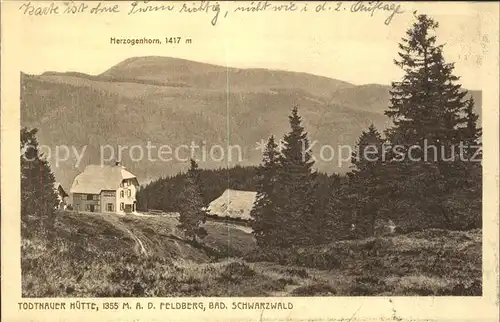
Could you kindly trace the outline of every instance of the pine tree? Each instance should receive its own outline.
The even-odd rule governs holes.
[[[371,124],[367,131],[363,131],[356,144],[356,148],[352,155],[351,162],[355,168],[355,172],[359,172],[373,174],[385,160],[384,149],[384,140],[379,132],[373,124]]]
[[[329,241],[344,239],[354,237],[355,233],[356,215],[359,208],[358,204],[362,198],[357,191],[358,187],[354,184],[352,179],[353,173],[351,172],[344,176],[339,178],[337,183],[333,184],[330,193],[330,199],[327,207],[327,211],[329,215],[329,219],[327,222],[327,230],[329,233]]]
[[[474,111],[475,101],[471,96],[467,103],[464,115],[465,127],[461,128],[462,132],[462,140],[463,144],[466,148],[462,153],[460,162],[455,162],[453,175],[448,178],[447,186],[449,187],[450,196],[446,196],[442,199],[441,203],[445,205],[448,210],[450,222],[458,229],[482,228],[482,155],[481,144],[482,130],[478,125],[478,116]]]
[[[326,174],[318,174],[317,179],[319,179],[317,185],[314,209],[315,239],[315,244],[318,245],[346,238],[350,235],[351,221],[351,214],[352,204],[346,202],[346,194],[348,193],[345,176],[334,174],[328,177]]]
[[[20,133],[21,139],[21,143],[20,147],[21,153],[21,211],[22,233],[23,237],[38,235],[52,238],[53,227],[55,219],[55,211],[58,201],[54,186],[55,179],[48,162],[40,152],[38,141],[36,137],[37,129],[32,129],[22,128]]]
[[[392,83],[390,106],[385,114],[393,119],[394,126],[386,131],[386,135],[393,147],[399,146],[403,162],[395,153],[388,156],[389,162],[384,166],[386,186],[390,189],[390,212],[401,217],[400,223],[415,228],[437,227],[442,228],[450,227],[459,228],[464,221],[455,216],[455,208],[466,209],[466,204],[455,205],[458,201],[456,192],[466,189],[471,180],[462,180],[469,167],[459,159],[459,146],[464,137],[473,138],[474,134],[467,134],[467,128],[474,128],[473,100],[463,100],[467,94],[457,82],[459,78],[454,75],[454,64],[445,62],[443,55],[443,45],[437,45],[435,32],[439,24],[425,15],[417,15],[416,21],[408,31],[399,46],[399,60],[394,61],[405,73],[401,81]],[[464,211],[462,218],[472,215],[470,222],[477,222],[475,213]]]
[[[199,226],[206,222],[206,214],[203,208],[203,201],[200,193],[199,182],[199,172],[197,163],[191,159],[191,164],[185,180],[184,190],[181,196],[179,205],[180,215],[178,228],[182,230],[187,238],[191,238],[192,241],[196,241],[196,237],[203,238],[207,235],[206,230],[202,227]]]
[[[315,187],[315,180],[316,174],[312,172],[312,167],[314,163],[307,134],[301,124],[301,119],[298,113],[298,108],[294,107],[289,118],[291,130],[284,138],[284,145],[279,160],[281,167],[277,183],[277,204],[276,208],[278,224],[282,233],[279,242],[282,246],[287,246],[313,244],[315,240],[317,223],[315,221],[313,207],[315,203],[314,197]]]
[[[367,131],[363,131],[357,142],[356,149],[353,153],[351,162],[355,168],[353,175],[350,176],[350,183],[356,197],[356,202],[354,202],[354,217],[352,221],[355,227],[355,231],[358,236],[373,236],[375,232],[375,223],[377,219],[383,216],[384,206],[387,200],[384,178],[387,175],[384,172],[385,159],[384,140],[375,126],[371,124]]]
[[[467,149],[466,153],[468,158],[472,158],[474,157],[479,159],[481,158],[480,147],[480,142],[482,134],[482,130],[477,124],[479,117],[474,111],[475,103],[473,98],[471,97],[467,102],[464,119],[466,123],[466,127],[462,128],[463,132],[462,140]]]
[[[459,143],[460,139],[458,127],[464,125],[461,115],[466,108],[467,102],[462,99],[468,94],[461,89],[461,85],[455,83],[460,79],[453,74],[454,64],[445,62],[443,55],[443,45],[436,45],[436,37],[434,33],[438,26],[437,22],[425,15],[417,15],[417,20],[407,32],[407,36],[399,45],[400,50],[398,54],[400,59],[394,61],[405,73],[401,82],[392,82],[391,97],[391,104],[385,114],[393,119],[394,127],[385,132],[391,143],[403,145],[407,148],[417,145],[422,147],[425,139],[428,145],[435,145],[440,151],[441,146],[449,152],[450,145]],[[436,154],[431,151],[427,151],[433,155],[428,155],[429,160],[440,161],[441,153]],[[419,154],[413,152],[415,157],[423,157],[423,150]]]
[[[190,159],[190,168],[188,172],[188,175],[191,175],[193,179],[193,180],[198,187],[199,189],[200,187],[200,172],[199,167],[197,163],[194,159]]]
[[[277,233],[279,230],[276,219],[275,198],[276,200],[276,182],[280,166],[278,160],[279,153],[273,135],[268,140],[264,151],[262,165],[258,168],[257,173],[258,178],[257,185],[257,196],[254,206],[251,211],[251,215],[253,219],[252,225],[253,233],[259,246],[262,247],[275,245],[278,238]]]

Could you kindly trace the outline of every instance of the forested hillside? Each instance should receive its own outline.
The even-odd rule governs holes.
[[[256,166],[236,166],[231,168],[209,169],[199,169],[200,186],[200,190],[203,202],[206,205],[218,197],[227,189],[250,191],[256,191],[258,178]],[[179,210],[179,205],[182,201],[180,193],[184,190],[187,173],[183,172],[175,175],[160,178],[142,186],[138,193],[138,208],[142,210],[155,209],[167,212],[175,212]],[[337,183],[341,177],[334,174],[330,176],[321,173],[318,177],[318,195],[329,195],[328,189],[324,189],[325,185]]]
[[[335,148],[340,145],[354,146],[356,138],[372,123],[380,129],[386,129],[391,123],[383,114],[389,102],[389,85],[356,85],[330,78],[301,73],[261,69],[236,69],[165,57],[139,57],[126,60],[100,75],[88,75],[76,72],[48,72],[41,75],[21,75],[21,125],[40,129],[38,135],[40,143],[51,148],[53,158],[57,146],[68,146],[70,150],[69,160],[56,163],[54,159],[49,160],[57,180],[65,187],[71,186],[72,180],[88,163],[96,164],[118,156],[118,145],[126,147],[121,156],[122,163],[144,184],[161,177],[171,176],[188,169],[188,163],[174,157],[165,162],[158,157],[158,148],[163,145],[172,149],[193,143],[209,150],[213,145],[241,147],[241,154],[225,155],[222,161],[209,157],[203,159],[199,148],[195,156],[200,160],[200,168],[213,169],[236,165],[255,166],[260,162],[262,152],[256,149],[256,143],[266,139],[272,134],[282,137],[287,130],[287,115],[294,104],[300,106],[305,125],[310,131],[310,140],[318,142],[316,146],[329,145]],[[326,161],[319,159],[314,167],[327,174],[349,171],[350,162]],[[476,103],[475,110],[481,112],[481,92],[472,91]],[[72,148],[85,152],[79,164]],[[149,160],[146,156],[148,144],[155,147]],[[130,152],[132,146],[139,146],[145,156],[140,159],[138,149]],[[312,153],[318,156],[318,147]],[[108,145],[103,154],[100,149]],[[189,157],[185,152],[180,158]]]

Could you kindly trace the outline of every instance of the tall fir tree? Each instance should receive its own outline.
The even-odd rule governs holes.
[[[329,241],[340,240],[348,238],[356,237],[355,225],[357,220],[356,215],[359,208],[358,204],[362,198],[357,190],[358,189],[352,178],[354,174],[351,172],[346,175],[338,178],[337,184],[332,184],[332,188],[330,191],[330,198],[326,210],[329,215],[326,230],[329,236]]]
[[[200,172],[199,167],[197,163],[194,159],[190,159],[190,168],[188,171],[188,175],[192,177],[194,182],[197,186],[199,189],[200,185]]]
[[[349,237],[351,225],[351,214],[352,204],[348,202],[347,196],[349,187],[346,183],[346,177],[335,174],[328,176],[325,174],[319,174],[316,179],[317,183],[316,194],[314,208],[314,221],[311,223],[315,225],[315,244],[319,245]]]
[[[425,15],[417,15],[416,21],[406,34],[399,45],[399,59],[393,62],[405,72],[402,81],[392,83],[390,105],[385,114],[393,119],[394,127],[387,130],[386,134],[391,143],[401,145],[407,149],[411,146],[423,146],[425,140],[428,145],[438,146],[439,152],[429,151],[428,160],[440,161],[442,157],[440,152],[441,148],[449,153],[450,145],[459,143],[460,137],[458,128],[464,125],[464,121],[461,116],[467,107],[467,103],[464,99],[468,92],[461,90],[461,85],[456,83],[460,79],[453,74],[454,70],[454,64],[445,62],[443,55],[443,45],[437,45],[435,31],[439,26],[437,22]],[[416,157],[423,157],[423,150],[414,151]]]
[[[186,178],[183,192],[181,196],[179,205],[180,215],[178,228],[183,231],[186,237],[194,241],[198,238],[204,238],[207,234],[206,230],[202,227],[200,225],[206,222],[206,212],[203,210],[204,206],[199,187],[199,173],[198,166],[195,160],[191,159],[190,162],[190,168],[188,171]]]
[[[21,156],[20,160],[21,164],[21,211],[22,237],[28,237],[36,235],[45,237],[50,240],[53,236],[53,227],[55,219],[55,210],[58,203],[56,192],[54,187],[55,179],[48,162],[40,152],[38,141],[36,137],[37,129],[32,129],[22,128],[20,134],[21,138],[20,145]]]
[[[279,160],[281,167],[277,183],[277,200],[276,211],[278,224],[282,235],[279,241],[280,246],[288,246],[314,244],[317,231],[317,226],[315,220],[313,207],[315,203],[315,183],[316,173],[312,171],[314,160],[310,148],[310,144],[307,135],[301,123],[301,117],[299,116],[297,107],[293,107],[292,112],[289,118],[291,129],[289,133],[285,135],[283,142],[283,147]]]
[[[268,140],[263,155],[262,165],[257,170],[257,196],[254,206],[251,211],[251,215],[253,219],[252,224],[253,233],[259,247],[274,246],[279,238],[277,234],[280,228],[276,219],[276,182],[280,167],[278,158],[279,154],[273,135]]]
[[[363,131],[356,144],[356,148],[352,155],[351,162],[355,168],[355,172],[373,174],[380,169],[381,164],[385,161],[385,157],[384,145],[385,141],[380,134],[372,122],[367,131]]]
[[[356,200],[353,204],[353,209],[354,215],[351,221],[354,225],[354,230],[355,234],[362,237],[367,236],[373,236],[375,233],[375,226],[376,220],[384,216],[387,197],[387,193],[384,179],[386,175],[385,171],[385,156],[384,145],[385,141],[375,126],[371,124],[367,131],[363,131],[357,142],[355,151],[353,152],[351,162],[355,169],[349,179]]]
[[[467,149],[465,153],[468,158],[476,158],[480,160],[482,156],[481,151],[481,145],[482,129],[478,125],[478,121],[479,117],[474,111],[475,103],[473,98],[471,97],[467,102],[464,119],[466,123],[466,126],[462,128],[462,140]],[[473,159],[472,162],[476,162]]]
[[[399,222],[410,227],[419,227],[462,228],[470,225],[464,225],[464,221],[477,223],[477,212],[463,211],[460,217],[455,216],[455,209],[465,209],[466,205],[460,203],[457,193],[464,189],[470,179],[462,180],[469,166],[460,160],[458,147],[465,138],[475,136],[467,133],[467,127],[474,127],[473,101],[464,99],[467,93],[458,83],[459,79],[454,73],[454,64],[445,62],[443,54],[443,45],[437,45],[435,32],[439,24],[426,15],[417,15],[416,20],[399,45],[399,58],[394,63],[404,71],[402,81],[392,83],[390,105],[385,114],[392,119],[394,125],[385,132],[393,148],[398,147],[398,153],[394,153],[389,156],[389,161],[384,168],[387,185],[390,189],[391,212],[401,217]]]

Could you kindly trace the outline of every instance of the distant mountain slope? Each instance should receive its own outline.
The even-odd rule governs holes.
[[[352,87],[353,84],[325,77],[302,73],[263,69],[243,69],[220,66],[181,59],[165,57],[150,56],[130,58],[116,65],[99,75],[99,77],[116,80],[133,79],[140,81],[152,81],[169,85],[202,89],[212,89],[224,91],[246,91],[282,89],[291,89],[308,92],[313,95],[328,96],[338,89]]]
[[[21,74],[21,125],[39,128],[40,143],[53,147],[60,145],[72,146],[79,151],[86,145],[85,155],[79,167],[75,167],[76,159],[56,165],[51,161],[57,180],[67,187],[76,175],[87,163],[100,163],[101,147],[107,152],[118,149],[118,145],[124,146],[122,161],[143,183],[161,176],[174,174],[187,167],[187,161],[161,161],[158,157],[158,147],[166,144],[174,152],[178,148],[182,159],[190,156],[182,146],[194,144],[200,146],[196,155],[201,167],[212,168],[228,166],[228,145],[240,146],[241,160],[237,149],[233,149],[229,164],[255,165],[261,161],[261,151],[256,149],[256,143],[266,139],[272,134],[279,138],[288,130],[288,115],[292,106],[297,105],[313,144],[312,150],[318,156],[321,146],[327,144],[336,150],[340,144],[353,146],[360,133],[373,122],[381,130],[389,124],[389,119],[382,114],[388,104],[388,86],[378,85],[357,86],[341,81],[311,74],[259,69],[237,69],[165,57],[141,57],[128,59],[99,75],[88,75],[76,72],[59,73],[51,71],[38,76]],[[331,158],[331,150],[325,148],[323,156],[326,160],[316,163],[319,169],[326,172],[345,171],[349,165],[348,161],[339,163],[338,154]],[[215,144],[225,147],[223,159],[219,149],[212,150],[214,158],[210,158],[210,150]],[[148,160],[147,145],[157,146],[151,150],[153,159]],[[480,108],[480,92],[474,94]],[[141,149],[144,157],[138,161]]]
[[[389,104],[391,87],[387,85],[371,84],[365,85],[358,85],[360,86],[342,88],[336,91],[333,95],[333,103],[355,109],[359,109],[366,111],[374,112],[383,114]],[[473,90],[469,92],[475,100],[478,114],[481,114],[482,98],[481,91],[475,91]]]

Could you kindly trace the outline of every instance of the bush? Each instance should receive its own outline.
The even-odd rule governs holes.
[[[309,276],[309,275],[305,269],[301,269],[291,268],[292,269],[287,269],[286,272],[292,275],[294,275],[303,278],[308,278]]]
[[[377,295],[378,291],[372,287],[371,287],[368,285],[363,284],[361,285],[355,285],[353,288],[348,291],[348,295],[351,296],[370,296]]]
[[[365,275],[357,277],[353,282],[353,286],[347,290],[348,295],[355,296],[369,296],[378,295],[388,290],[388,288],[384,280],[382,280],[379,276],[372,274],[368,274],[370,275]]]
[[[476,280],[470,285],[466,286],[465,283],[461,282],[455,285],[450,289],[446,289],[441,291],[436,295],[451,296],[482,296],[482,285],[481,281],[477,280]]]
[[[239,282],[245,278],[252,277],[256,274],[254,270],[250,268],[247,264],[239,262],[231,262],[225,266],[220,275],[220,279],[224,281]]]
[[[298,296],[329,296],[334,295],[337,293],[335,289],[330,285],[325,283],[315,283],[308,285],[299,287],[293,290],[292,294]]]

